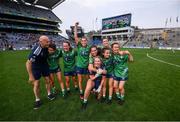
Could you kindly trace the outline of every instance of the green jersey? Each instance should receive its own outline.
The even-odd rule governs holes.
[[[61,51],[60,50],[56,50],[53,54],[49,54],[48,59],[49,69],[52,70],[53,70],[59,67],[59,59],[61,56]]]
[[[64,66],[64,71],[67,72],[74,71],[75,67],[75,60],[77,53],[75,50],[67,51],[67,52],[62,50],[62,55]]]
[[[114,75],[117,77],[122,77],[123,78],[128,77],[128,67],[127,63],[128,59],[128,55],[123,55],[116,54],[114,55],[113,56],[114,71]]]
[[[102,59],[103,63],[103,65],[105,68],[107,72],[107,74],[113,74],[114,65],[113,64],[113,57],[111,56],[108,58],[104,58]]]
[[[94,58],[91,54],[89,57],[89,64],[93,64],[94,60]]]
[[[89,59],[89,54],[90,50],[89,52],[90,46],[88,45],[85,47],[82,46],[80,42],[78,42],[77,49],[77,64],[76,65],[81,68],[87,68],[88,67]]]

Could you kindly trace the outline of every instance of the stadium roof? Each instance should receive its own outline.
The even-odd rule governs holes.
[[[21,2],[25,3],[23,2],[27,3],[31,3],[30,4],[42,6],[50,9],[53,9],[66,0],[18,0],[16,1],[23,3]]]

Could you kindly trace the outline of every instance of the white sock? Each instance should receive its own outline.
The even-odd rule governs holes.
[[[80,90],[80,93],[83,93],[83,90]]]
[[[87,101],[87,99],[84,99],[84,103],[88,102]]]
[[[36,101],[40,101],[40,99],[38,98],[36,98]]]

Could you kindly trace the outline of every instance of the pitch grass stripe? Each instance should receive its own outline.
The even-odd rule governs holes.
[[[180,68],[180,65],[178,65],[171,63],[161,60],[158,59],[150,56],[149,55],[147,52],[147,57],[156,61],[167,64],[178,67]]]

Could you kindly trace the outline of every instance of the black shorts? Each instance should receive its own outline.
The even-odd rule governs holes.
[[[88,68],[83,68],[76,66],[76,73],[78,74],[85,75],[89,74]]]
[[[75,71],[70,71],[68,72],[64,72],[64,76],[76,76],[77,75]]]
[[[49,76],[49,67],[47,66],[43,66],[39,67],[38,68],[36,67],[32,67],[32,73],[35,79],[35,80],[39,80],[41,77],[41,76],[45,77]]]
[[[57,68],[52,70],[53,69],[49,69],[49,73],[54,73],[61,72],[61,70],[59,66]]]
[[[107,77],[105,78],[113,78],[113,74],[103,74],[102,75]]]
[[[128,80],[128,77],[118,77],[114,75],[113,78],[115,80],[119,82],[121,81],[125,81]]]

